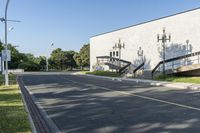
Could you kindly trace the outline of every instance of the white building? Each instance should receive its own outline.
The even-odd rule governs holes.
[[[162,49],[162,42],[157,42],[157,36],[158,34],[162,35],[163,31],[163,28],[165,28],[167,36],[169,33],[171,36],[171,42],[167,41],[166,46],[166,58],[168,59],[187,54],[200,51],[200,8],[190,10],[173,15],[157,19],[142,23],[127,27],[94,36],[90,38],[90,70],[93,71],[94,67],[97,63],[97,56],[110,56],[110,52],[115,52],[114,56],[118,58],[119,55],[116,56],[116,54],[119,54],[117,49],[113,49],[113,46],[117,43],[119,39],[125,44],[125,48],[122,48],[121,53],[121,59],[128,61],[130,61],[133,65],[137,66],[138,60],[139,59],[138,54],[139,46],[143,51],[144,56],[145,60],[145,70],[151,71],[162,59],[162,54],[160,53]],[[186,40],[189,40],[189,48],[186,41]]]

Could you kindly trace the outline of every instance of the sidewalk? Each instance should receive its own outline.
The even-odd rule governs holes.
[[[80,75],[84,75],[94,77],[108,79],[121,81],[125,80],[123,81],[131,81],[139,83],[146,83],[150,85],[159,86],[171,87],[172,89],[172,87],[181,89],[185,89],[200,90],[200,84],[188,83],[173,82],[161,81],[150,80],[142,79],[137,79],[125,78],[115,77],[99,76],[88,74],[74,73],[76,76],[76,74]]]

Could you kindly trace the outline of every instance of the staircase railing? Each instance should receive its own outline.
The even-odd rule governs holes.
[[[181,56],[180,56],[173,58],[165,60],[165,64],[166,63],[172,62],[183,59],[187,59],[191,57],[198,56],[198,58],[196,59],[194,59],[198,61],[198,65],[200,62],[200,51],[199,51],[197,52],[196,52],[189,54]],[[155,67],[152,71],[152,79],[154,76],[154,74],[156,70],[157,70],[159,66],[163,64],[163,61],[160,61]],[[173,68],[174,64],[173,63],[172,69],[175,69]],[[194,61],[194,60],[190,60],[193,61]]]
[[[97,56],[99,57],[95,57],[97,58],[97,62],[108,62],[112,64],[113,61],[117,62],[121,62],[118,64],[122,64],[119,66],[119,71],[118,72],[120,75],[124,73],[127,67],[129,67],[131,64],[131,62],[121,59],[109,56]]]
[[[140,65],[133,70],[133,74],[135,75],[135,74],[140,68],[144,66],[145,62],[142,62]]]
[[[128,68],[131,64],[131,62],[129,62],[129,63],[120,69],[119,68],[119,73],[120,75],[124,73],[125,73],[127,67]]]

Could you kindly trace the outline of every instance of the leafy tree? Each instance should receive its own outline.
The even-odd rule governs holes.
[[[4,49],[3,44],[0,39],[0,51],[2,51]]]
[[[82,71],[85,66],[89,66],[90,64],[90,53],[89,55],[90,51],[90,45],[88,44],[84,45],[83,46],[80,50],[78,54],[75,54],[74,58],[76,62],[76,63],[81,67]]]
[[[74,57],[75,53],[76,52],[71,50],[69,51],[64,51],[64,55],[66,60],[65,59],[66,62],[64,63],[68,69],[69,66],[70,70],[71,70],[78,65],[76,65],[76,62],[73,57]]]
[[[67,58],[64,56],[64,53],[61,48],[56,48],[58,49],[53,50],[51,54],[51,57],[50,61],[51,59],[51,64],[52,64],[56,65],[54,66],[56,69],[63,70],[64,66],[64,63]]]
[[[25,60],[27,60],[26,56],[18,51],[15,46],[14,46],[10,44],[8,44],[8,48],[11,52],[11,60],[12,61],[8,62],[9,69],[14,69],[18,68],[18,65]]]
[[[40,68],[39,64],[29,61],[28,62],[24,62],[20,63],[18,67],[25,70],[26,71],[39,71],[40,69]]]
[[[77,65],[81,67],[81,70],[83,70],[83,67],[81,66],[83,66],[80,54],[79,53],[75,53],[73,58],[74,58],[75,61]]]
[[[35,63],[38,64],[39,64],[41,70],[45,70],[46,68],[46,57],[44,56],[40,56],[36,58],[35,59]]]

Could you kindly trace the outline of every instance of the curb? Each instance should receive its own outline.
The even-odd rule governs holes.
[[[32,109],[31,111],[29,110],[29,114],[31,117],[32,118],[32,123],[30,124],[33,124],[33,133],[37,133],[37,131],[42,133],[45,132],[51,133],[49,132],[56,133],[62,133],[57,127],[54,123],[48,116],[47,114],[41,106],[37,104],[39,103],[35,102],[37,101],[35,97],[27,90],[27,88],[23,82],[23,80],[20,80],[19,82],[19,76],[18,79],[18,83],[19,85],[20,83],[19,88],[21,84],[23,87],[24,88],[26,89],[29,95],[30,98],[30,100],[31,98],[34,103],[36,107],[39,112],[36,112],[41,115],[42,115],[39,119],[41,119],[43,123],[44,121],[45,123],[45,124],[40,122],[38,123],[38,121],[37,122],[38,118],[35,117],[38,117],[39,116],[34,117],[34,118],[31,116],[33,114]],[[44,131],[43,128],[39,127],[37,128],[39,129],[37,129],[35,124],[39,124],[39,125],[42,124],[43,124],[42,126],[44,127]],[[27,104],[26,105],[27,109],[30,109],[29,108]],[[24,95],[22,91],[21,93]],[[26,102],[25,98],[24,96],[24,99]],[[34,122],[33,118],[34,119],[36,119],[35,120]],[[43,131],[40,131],[41,130]]]
[[[22,98],[23,104],[24,102],[25,109],[28,114],[28,117],[30,124],[32,132],[33,133],[38,133],[36,131],[36,127],[35,127],[31,114],[30,116],[30,112],[28,108],[27,103],[25,100],[24,95],[21,90],[20,86],[18,84],[20,92]],[[19,84],[18,81],[17,83]],[[17,76],[17,78],[18,78],[18,77]]]
[[[157,86],[161,86],[173,88],[184,89],[199,90],[200,92],[200,84],[186,83],[179,83],[181,82],[175,83],[163,81],[146,80],[144,79],[138,79],[122,78],[116,77],[100,76],[88,74],[72,74],[75,75],[84,75],[92,77],[101,78],[114,80],[121,81],[131,81],[139,83],[146,83],[150,85]]]
[[[31,97],[39,109],[45,120],[47,124],[53,133],[64,133],[61,131],[60,130],[56,125],[54,121],[50,118],[48,114],[40,104],[35,96],[33,96],[33,93],[29,92],[31,96]]]

